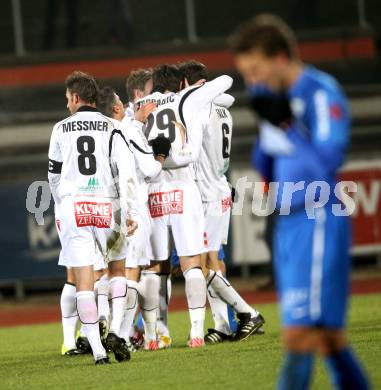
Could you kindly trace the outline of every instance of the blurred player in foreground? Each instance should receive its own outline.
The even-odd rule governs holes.
[[[368,389],[366,376],[348,345],[344,330],[349,287],[350,259],[349,255],[350,233],[348,216],[337,216],[333,211],[333,203],[343,207],[333,194],[337,171],[343,163],[348,144],[350,124],[347,101],[340,87],[332,77],[309,66],[304,65],[299,59],[296,40],[293,33],[281,19],[270,15],[261,15],[239,27],[230,40],[236,66],[250,89],[253,107],[260,119],[260,132],[256,153],[256,167],[268,182],[278,182],[280,190],[275,198],[278,213],[286,198],[290,199],[290,211],[277,216],[274,241],[274,255],[277,283],[281,304],[283,327],[283,336],[286,353],[278,385],[279,389],[305,389],[309,387],[315,352],[321,354],[325,359],[333,384],[340,389]],[[287,183],[320,183],[311,196],[304,187],[287,191]],[[318,202],[327,185],[330,191],[325,205]]]

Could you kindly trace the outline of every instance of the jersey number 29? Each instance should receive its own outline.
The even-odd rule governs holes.
[[[167,138],[172,142],[176,139],[176,130],[174,122],[176,121],[176,117],[174,111],[171,109],[167,108],[158,112],[156,116],[156,125],[161,135]],[[148,138],[150,132],[155,122],[155,116],[151,114],[148,117],[147,123],[144,132],[146,137]]]

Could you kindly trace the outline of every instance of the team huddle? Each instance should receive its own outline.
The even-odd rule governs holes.
[[[181,270],[185,280],[185,290],[190,320],[188,347],[195,348],[226,341],[242,341],[256,333],[263,333],[264,317],[245,302],[226,279],[222,247],[227,241],[232,201],[232,189],[225,176],[229,163],[232,132],[232,119],[228,109],[235,99],[225,92],[232,86],[232,78],[224,75],[208,81],[206,66],[194,60],[177,65],[160,65],[153,69],[139,69],[130,73],[125,84],[129,102],[125,106],[111,87],[100,88],[93,77],[81,72],[74,72],[66,78],[66,96],[71,116],[56,124],[52,133],[49,151],[49,181],[55,204],[56,225],[62,247],[58,264],[67,267],[67,281],[61,295],[63,334],[62,355],[76,355],[91,351],[96,364],[109,364],[108,352],[113,352],[118,362],[129,360],[131,352],[139,347],[149,351],[171,347],[172,341],[167,319],[171,293],[171,274]],[[207,297],[213,314],[214,328],[204,332],[205,308]],[[237,326],[234,330],[229,321],[228,307],[236,313]],[[142,331],[137,333],[134,323],[139,311],[142,318]],[[78,320],[81,325],[78,335],[76,330]]]

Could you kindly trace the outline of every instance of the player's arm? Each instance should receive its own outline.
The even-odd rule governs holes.
[[[179,114],[184,126],[188,129],[188,121],[192,118],[195,113],[197,113],[211,103],[220,95],[230,88],[234,80],[230,76],[222,75],[198,87],[188,89],[182,96],[179,106]]]
[[[222,93],[222,94],[217,96],[212,102],[218,106],[221,106],[225,108],[229,108],[234,104],[235,100],[235,98],[231,95],[226,93]]]
[[[307,176],[315,180],[326,180],[334,177],[339,167],[343,164],[349,140],[349,128],[350,126],[349,113],[346,100],[339,90],[334,91],[321,88],[313,91],[307,100],[306,113],[304,119],[305,134],[298,135],[295,131],[287,134],[288,139],[295,140],[293,144],[295,146],[294,150],[291,154],[296,153],[305,156],[304,170]],[[293,180],[294,173],[297,180],[299,177],[299,168],[290,171],[288,176],[289,180]],[[298,131],[304,130],[297,127]]]
[[[264,152],[260,145],[258,138],[255,142],[252,150],[251,161],[252,166],[259,172],[266,182],[271,182],[273,177],[273,157]]]
[[[203,126],[207,121],[205,117],[205,111],[201,116],[200,114],[205,108],[209,106],[214,99],[232,86],[233,79],[226,74],[202,85],[202,86],[187,90],[183,96],[179,106],[179,110],[180,118],[186,130],[186,142],[182,150],[170,154],[163,166],[168,168],[185,166],[197,161],[201,150],[202,142]]]
[[[136,220],[138,213],[137,186],[136,169],[134,157],[128,142],[120,130],[114,130],[112,137],[112,144],[110,152],[110,160],[113,172],[115,176],[116,184],[119,193],[121,208],[126,211],[127,218],[131,220]]]
[[[203,115],[195,115],[189,123],[186,133],[186,141],[182,149],[177,151],[171,150],[163,166],[165,168],[176,168],[186,166],[197,161],[199,157],[202,145],[203,126],[205,126],[205,119]]]
[[[160,162],[155,159],[153,151],[151,147],[148,143],[143,133],[142,128],[143,124],[136,121],[132,121],[125,130],[128,135],[130,146],[133,151],[136,161],[136,165],[143,174],[145,178],[152,179],[156,177],[160,173],[162,166]]]
[[[314,159],[312,159],[311,164],[316,163],[315,170],[319,166],[324,168],[326,174],[333,175],[344,162],[345,155],[349,142],[350,119],[349,114],[349,110],[346,99],[343,95],[340,90],[333,91],[329,91],[322,89],[317,89],[314,93],[310,102],[308,121],[307,126],[310,131],[310,135]]]
[[[48,179],[52,195],[55,203],[58,204],[60,203],[60,199],[58,193],[61,177],[61,173],[63,162],[59,141],[58,126],[56,125],[53,129],[51,136],[48,155],[49,160],[48,173]]]

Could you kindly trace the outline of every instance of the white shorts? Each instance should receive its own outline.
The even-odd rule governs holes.
[[[136,268],[140,266],[145,266],[149,265],[152,258],[152,252],[150,240],[151,230],[152,230],[151,221],[148,208],[148,204],[145,204],[139,207],[139,216],[137,220],[138,225],[137,229],[129,240],[127,250],[126,262],[125,266],[129,268]]]
[[[99,271],[103,270],[107,268],[103,255],[98,248],[97,246],[96,248],[96,254],[94,266],[94,271]],[[60,226],[61,222],[60,218],[59,213],[56,212],[55,219],[57,233],[62,247],[61,236]],[[59,265],[64,266],[64,262],[65,264],[66,262],[63,258],[63,252],[61,249],[59,256],[58,266]],[[57,208],[54,209],[57,211]]]
[[[149,190],[149,209],[152,220],[152,228],[151,241],[153,260],[158,261],[163,261],[168,259],[174,244],[179,256],[191,256],[203,253],[204,249],[204,242],[203,238],[204,226],[204,221],[202,205],[200,194],[197,185],[192,181],[183,182],[178,181],[174,182],[151,183]]]
[[[59,264],[68,267],[75,267],[93,265],[95,269],[104,269],[95,264],[100,259],[100,254],[106,261],[121,260],[126,257],[127,244],[125,220],[126,220],[119,207],[119,200],[107,198],[82,198],[64,197],[61,203],[59,213],[60,237],[62,248]]]
[[[230,195],[221,200],[212,202],[204,202],[203,204],[205,223],[206,252],[213,251],[219,251],[220,247],[227,244],[230,220],[231,206],[232,203]]]

